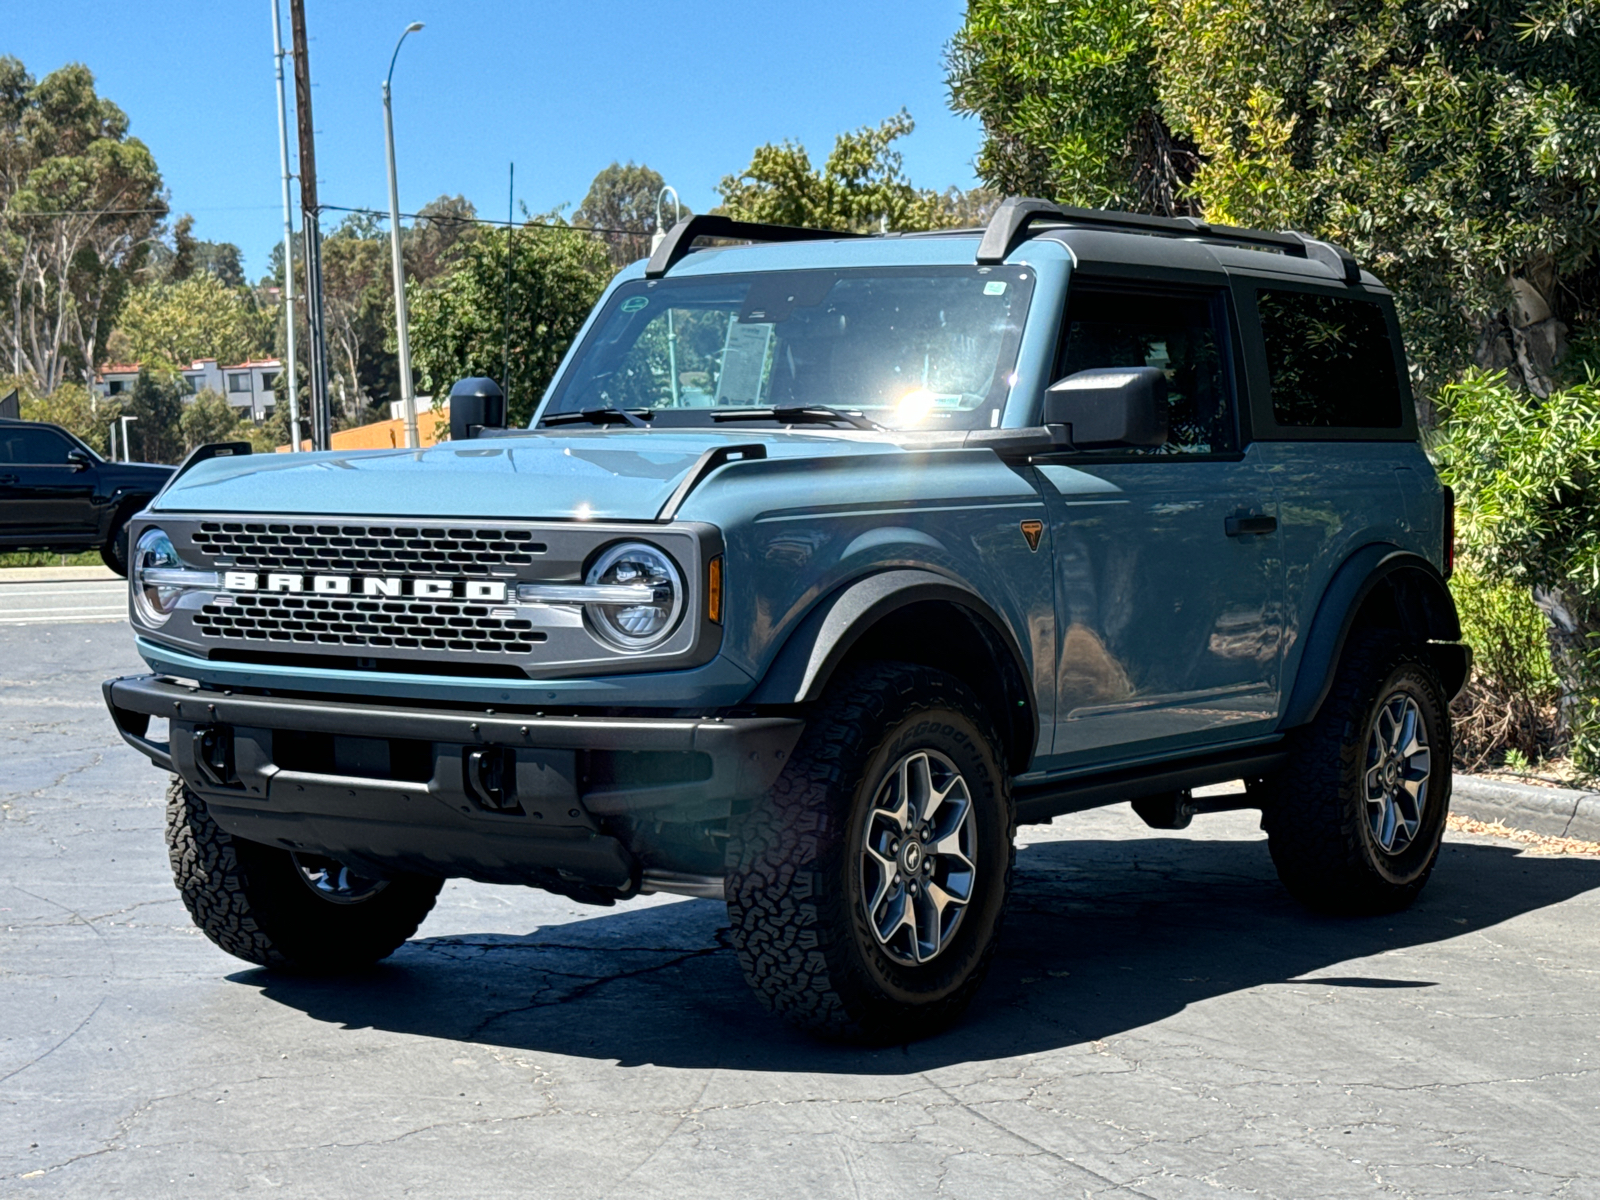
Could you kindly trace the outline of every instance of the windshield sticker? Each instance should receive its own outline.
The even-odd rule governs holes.
[[[995,296],[1002,295],[1006,290],[1007,284],[1003,281],[989,281],[985,283],[984,290],[984,295]]]
[[[634,296],[625,300],[621,306],[621,311],[628,313],[637,312],[647,307],[650,302],[649,298],[645,296]]]
[[[717,390],[713,403],[717,405],[747,405],[759,403],[770,342],[774,327],[771,323],[731,323],[727,332]]]

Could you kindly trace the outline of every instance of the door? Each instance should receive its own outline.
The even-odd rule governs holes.
[[[92,542],[96,529],[96,514],[93,506],[96,470],[70,462],[67,453],[80,447],[58,431],[47,427],[8,423],[0,427],[0,532],[14,544],[42,544],[54,541]]]
[[[1241,449],[1226,293],[1221,286],[1151,289],[1073,280],[1056,377],[1100,367],[1156,366],[1169,382],[1168,441],[1158,449],[1066,453],[1037,463],[1052,530],[1056,577],[1058,697],[1054,755],[1098,761],[1239,738],[1270,730],[1278,710],[1282,577],[1276,510],[1254,448]]]

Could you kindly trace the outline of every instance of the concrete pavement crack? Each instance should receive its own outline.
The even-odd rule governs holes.
[[[83,1018],[73,1030],[45,1051],[4,1075],[0,1075],[0,1083],[12,1079],[47,1058],[76,1036],[100,1010],[107,998],[102,996],[91,1011]]]

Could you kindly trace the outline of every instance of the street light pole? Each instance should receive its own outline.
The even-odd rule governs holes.
[[[418,449],[420,445],[409,346],[408,323],[403,266],[392,116],[391,91],[392,74],[401,45],[408,35],[423,28],[422,22],[414,22],[408,25],[397,42],[382,89],[384,111],[390,206],[392,262],[395,297],[399,370],[405,425],[406,441],[408,449]]]
[[[280,151],[284,221],[284,298],[286,313],[287,385],[289,409],[290,453],[298,452],[301,447],[296,348],[294,277],[294,249],[287,130],[285,84],[283,61],[285,54],[282,43],[279,0],[272,0]]]

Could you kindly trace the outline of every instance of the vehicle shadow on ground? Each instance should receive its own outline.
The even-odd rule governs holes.
[[[322,1022],[589,1058],[693,1068],[892,1074],[1043,1051],[1110,1037],[1155,1022],[1211,997],[1319,973],[1318,987],[1425,988],[1433,983],[1407,960],[1336,970],[1343,964],[1391,950],[1449,941],[1600,887],[1600,860],[1521,856],[1510,846],[1447,843],[1430,885],[1414,909],[1387,917],[1343,921],[1310,915],[1292,903],[1275,878],[1263,841],[1153,839],[1049,842],[1020,850],[1012,903],[992,974],[966,1019],[948,1033],[910,1046],[870,1050],[821,1044],[772,1019],[752,999],[725,939],[726,912],[718,902],[692,901],[630,911],[625,907],[523,936],[417,938],[376,970],[353,979],[325,980],[251,970],[230,977]]]

